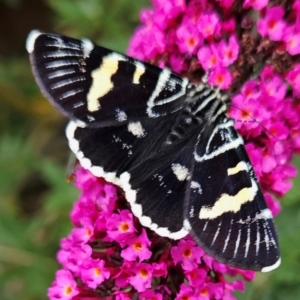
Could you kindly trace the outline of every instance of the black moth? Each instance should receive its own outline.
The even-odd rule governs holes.
[[[133,214],[140,219],[141,224],[153,230],[159,235],[175,239],[180,239],[190,232],[199,245],[219,261],[241,268],[267,272],[279,266],[280,262],[278,243],[271,213],[267,206],[244,147],[243,141],[235,129],[233,120],[227,118],[228,99],[217,90],[205,83],[195,85],[171,72],[95,45],[87,39],[79,40],[56,34],[48,34],[32,31],[27,40],[27,46],[35,79],[44,94],[52,104],[71,120],[66,131],[70,147],[83,167],[89,170],[96,176],[101,177],[122,187],[131,206]]]

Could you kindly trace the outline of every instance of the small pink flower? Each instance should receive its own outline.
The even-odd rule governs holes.
[[[280,6],[273,6],[267,10],[266,14],[264,18],[259,20],[257,24],[257,28],[259,33],[264,37],[269,37],[271,41],[272,40],[274,41],[278,41],[282,40],[285,27],[285,22],[283,19],[284,13],[284,9]]]
[[[208,71],[215,68],[219,65],[221,60],[220,61],[219,52],[216,44],[212,44],[209,46],[204,46],[200,48],[197,54],[198,59],[200,63],[205,71]]]
[[[82,228],[75,228],[73,229],[71,234],[75,243],[85,243],[91,240],[93,236],[94,232],[94,227],[90,219],[86,218],[82,218],[81,221]]]
[[[183,53],[194,54],[197,49],[203,44],[203,40],[202,36],[198,33],[194,26],[186,25],[184,24],[178,28],[176,32],[176,33],[178,40],[178,44],[179,50]]]
[[[53,284],[48,290],[48,297],[52,300],[56,300],[58,299],[63,300],[67,300],[71,299],[76,296],[79,292],[77,286],[77,284],[70,271],[64,270],[58,270],[56,273],[56,280]]]
[[[261,94],[260,86],[259,82],[258,82],[254,80],[248,80],[243,86],[241,89],[241,93],[245,98],[245,100],[254,99],[258,99]]]
[[[193,240],[185,240],[183,239],[179,241],[178,246],[174,246],[171,250],[171,254],[176,264],[179,263],[181,264],[183,269],[188,271],[193,269],[197,267],[197,265],[200,261],[200,258],[203,256],[204,252],[202,249],[197,246]]]
[[[218,87],[222,89],[227,89],[230,85],[232,81],[232,76],[229,70],[220,66],[218,66],[210,72],[208,78],[208,83],[214,86]]]
[[[138,257],[139,261],[142,261],[148,259],[151,257],[152,253],[149,249],[149,247],[151,243],[147,236],[145,229],[143,229],[141,235],[137,237],[132,237],[127,239],[126,243],[128,246],[126,249],[122,250],[121,255],[123,258],[129,261],[133,261],[137,259]]]
[[[202,285],[205,280],[207,274],[207,270],[206,270],[203,268],[195,268],[195,269],[188,271],[185,272],[185,274],[189,282],[189,283],[192,287],[196,287]]]
[[[137,291],[142,292],[151,287],[151,283],[153,275],[152,274],[152,269],[151,265],[143,263],[137,263],[134,268],[133,271],[135,275],[129,278],[129,282]]]
[[[274,75],[273,74],[271,79],[268,75],[266,79],[263,72],[262,71],[261,76],[262,80],[261,83],[260,87],[262,92],[276,100],[283,100],[286,94],[286,90],[287,90],[286,86],[283,80],[278,76]],[[271,100],[270,104],[272,105],[270,106],[275,108],[278,104],[278,101]],[[272,103],[273,104],[275,105],[273,107]]]
[[[110,276],[110,272],[104,267],[105,262],[102,260],[97,259],[87,258],[82,264],[80,275],[81,278],[84,283],[89,287],[94,289]]]
[[[231,35],[233,36],[230,36],[228,43],[223,40],[220,43],[218,47],[219,56],[223,67],[227,67],[230,65],[237,59],[239,51],[239,45],[235,36]]]
[[[276,121],[269,124],[271,125],[266,127],[267,131],[266,132],[270,137],[272,139],[285,140],[287,139],[289,134],[289,130],[282,122],[278,121],[276,123]]]
[[[107,235],[112,239],[122,243],[128,238],[132,237],[134,233],[136,230],[134,227],[133,221],[133,217],[132,213],[128,210],[122,210],[112,215],[107,222]]]
[[[208,13],[202,13],[199,18],[198,21],[198,29],[202,36],[207,39],[214,35],[217,36],[219,35],[220,31],[220,21],[219,17],[216,13],[212,12]]]

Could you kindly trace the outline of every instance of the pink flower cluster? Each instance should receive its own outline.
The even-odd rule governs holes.
[[[142,25],[137,29],[131,40],[128,53],[132,56],[165,67],[169,67],[174,71],[188,77],[195,84],[201,80],[201,74],[208,73],[208,83],[223,89],[233,95],[230,116],[236,120],[236,127],[244,138],[247,150],[273,215],[280,211],[280,205],[273,197],[282,197],[292,186],[290,179],[296,176],[297,170],[291,163],[293,154],[300,152],[300,104],[298,99],[300,95],[300,1],[296,0],[290,5],[279,5],[267,0],[248,0],[242,1],[220,0],[211,1],[205,0],[152,0],[154,8],[144,9],[140,16]]]
[[[239,274],[249,281],[253,278],[255,272],[236,269],[217,262],[212,258],[206,255],[202,249],[189,237],[176,241],[160,237],[150,230],[142,227],[139,222],[128,209],[128,204],[121,192],[116,187],[100,178],[96,178],[83,168],[79,168],[76,172],[76,186],[82,190],[79,201],[75,203],[71,216],[74,228],[68,237],[61,239],[61,248],[57,254],[57,258],[63,268],[56,273],[56,279],[48,291],[48,295],[51,300],[109,299],[128,300],[137,297],[144,300],[181,299],[233,299],[232,292],[237,290],[244,291],[244,282],[240,280],[228,282],[224,275],[234,276]]]

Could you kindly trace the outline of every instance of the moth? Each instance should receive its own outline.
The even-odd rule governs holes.
[[[26,43],[34,76],[42,92],[55,107],[70,120],[66,132],[70,147],[83,167],[87,169],[94,175],[120,186],[124,191],[133,213],[139,219],[140,223],[162,236],[174,239],[179,239],[190,233],[201,247],[209,254],[221,262],[244,269],[248,269],[265,272],[275,269],[280,263],[279,247],[271,212],[268,208],[244,146],[243,140],[234,128],[234,121],[226,116],[230,99],[205,82],[196,85],[166,69],[162,69],[96,45],[87,39],[80,40],[56,34],[34,31],[30,32]]]

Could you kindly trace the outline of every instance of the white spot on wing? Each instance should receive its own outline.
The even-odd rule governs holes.
[[[195,211],[194,206],[191,206],[189,213],[189,217],[192,218],[194,217],[194,209]]]
[[[68,85],[72,84],[76,82],[83,81],[85,80],[85,77],[83,76],[77,76],[79,77],[71,78],[67,78],[58,82],[55,82],[57,83],[51,85],[51,89],[55,89],[63,87],[67,85]]]
[[[34,47],[35,41],[38,36],[42,34],[40,31],[36,30],[32,30],[29,34],[26,41],[26,48],[29,53],[32,53],[34,51]]]
[[[75,73],[75,70],[71,68],[67,69],[59,70],[49,73],[48,75],[48,78],[51,79],[58,77],[60,77],[71,74]]]
[[[135,84],[139,84],[140,82],[140,77],[144,74],[146,69],[145,68],[144,64],[141,63],[137,61],[134,63],[135,67],[135,71],[133,77],[133,83]]]
[[[82,39],[83,53],[83,57],[85,58],[89,57],[91,51],[93,50],[94,46],[92,42],[88,39]]]
[[[272,219],[273,217],[271,212],[270,209],[266,208],[256,215],[256,219]]]
[[[123,110],[117,109],[116,110],[116,114],[117,112],[116,118],[118,122],[122,122],[127,120],[127,115]]]
[[[125,57],[119,54],[115,53],[111,53],[103,58],[102,63],[97,69],[93,70],[91,74],[93,81],[92,85],[87,96],[87,109],[91,112],[98,111],[101,107],[99,99],[105,95],[113,89],[113,83],[110,78],[116,73],[118,69],[118,65],[119,61],[125,61],[126,59]]]
[[[235,258],[239,247],[241,235],[241,229],[239,229],[238,236],[236,242],[235,248],[233,256]]]
[[[141,123],[139,122],[131,122],[129,123],[128,124],[128,131],[130,132],[135,136],[139,138],[141,138],[145,136],[146,134],[144,128],[143,128]]]
[[[242,171],[248,171],[248,167],[246,163],[244,161],[240,161],[236,166],[232,168],[228,168],[227,170],[228,176],[236,174]]]
[[[218,224],[218,228],[214,236],[213,241],[212,240],[211,247],[213,245],[216,239],[219,234],[222,223],[222,221]]]
[[[191,181],[191,183],[190,188],[195,190],[200,194],[202,194],[202,190],[201,186],[198,182],[194,181]]]
[[[203,229],[203,231],[205,231],[207,227],[208,223],[208,221],[207,221],[204,226]]]
[[[183,224],[185,229],[188,231],[190,231],[192,228],[190,222],[186,219],[185,218]]]
[[[281,258],[279,258],[276,263],[270,266],[262,268],[261,272],[269,272],[277,268],[281,263]]]
[[[263,225],[264,229],[264,240],[266,247],[267,253],[269,252],[269,248],[270,246],[269,242],[270,242],[269,236],[267,230],[265,222]]]
[[[73,109],[74,107],[75,109],[84,105],[84,102],[82,101],[80,101],[76,103],[73,105]]]
[[[231,219],[231,226],[228,232],[224,245],[222,252],[223,253],[224,253],[228,245],[228,243],[230,239],[232,229],[233,219]]]
[[[78,65],[78,61],[74,59],[66,59],[64,60],[56,60],[45,64],[45,67],[48,69],[52,69],[53,67],[53,69],[62,67],[67,66]]]
[[[247,231],[247,238],[245,246],[245,253],[244,257],[246,258],[248,255],[248,253],[250,245],[250,234],[251,232],[250,227],[248,224]]]
[[[81,53],[77,53],[73,51],[61,50],[57,51],[55,51],[47,52],[45,55],[44,53],[44,57],[49,58],[55,58],[72,57],[82,57],[82,55]]]
[[[62,100],[69,97],[73,96],[83,91],[83,89],[81,88],[76,88],[78,89],[71,90],[66,92],[61,95],[59,99]]]
[[[173,172],[176,177],[179,181],[183,181],[189,178],[190,176],[188,168],[182,165],[177,163],[178,164],[173,163],[171,166]]]
[[[259,223],[260,222],[256,221],[256,230],[257,228],[256,237],[256,243],[255,241],[256,249],[256,256],[258,255],[260,247],[260,236],[259,227]]]
[[[251,187],[246,187],[241,189],[237,194],[232,196],[224,193],[220,197],[214,204],[212,207],[202,207],[199,214],[199,219],[213,219],[218,217],[227,212],[238,212],[243,204],[249,202],[253,201],[255,197],[258,190],[258,186],[254,179],[251,179]]]

